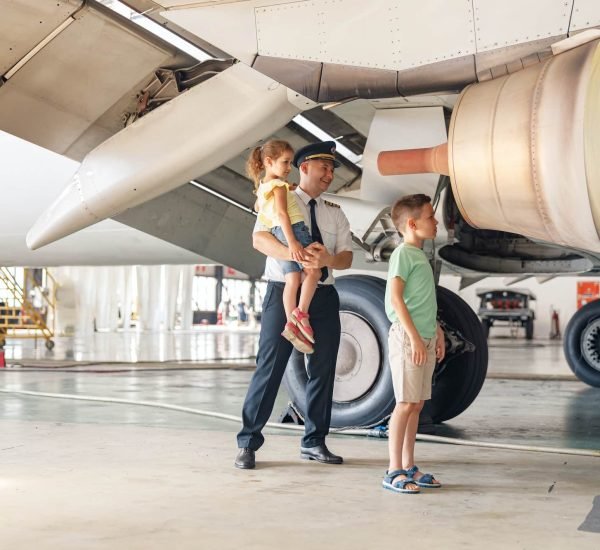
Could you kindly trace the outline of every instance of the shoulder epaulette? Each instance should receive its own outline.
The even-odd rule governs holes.
[[[322,201],[327,205],[332,207],[339,208],[340,208],[340,205],[337,204],[326,200]]]

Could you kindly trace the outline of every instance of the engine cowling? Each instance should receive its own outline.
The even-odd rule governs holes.
[[[562,245],[600,252],[600,159],[598,146],[600,139],[600,41],[595,40],[520,71],[500,78],[470,86],[463,91],[455,107],[450,125],[448,155],[453,192],[463,216],[474,227],[507,231]]]
[[[600,42],[597,33],[593,39],[570,49],[557,45],[560,52],[522,70],[491,80],[470,85],[460,94],[453,111],[449,130],[447,167],[443,161],[445,143],[435,151],[424,151],[422,170],[415,170],[415,152],[381,152],[377,163],[382,174],[414,173],[418,171],[436,171],[450,175],[453,193],[462,216],[475,228],[500,230],[559,245],[600,252]],[[403,155],[409,153],[405,162]]]

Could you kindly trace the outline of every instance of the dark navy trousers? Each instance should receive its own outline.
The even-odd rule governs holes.
[[[251,380],[243,407],[243,426],[237,437],[238,447],[258,450],[264,442],[262,431],[271,414],[282,378],[293,348],[292,344],[280,335],[287,320],[283,304],[283,283],[269,282],[263,304],[261,319],[261,328],[256,370]],[[314,353],[308,356],[308,380],[306,389],[305,426],[305,433],[301,443],[303,447],[313,447],[324,443],[329,430],[335,370],[340,339],[339,296],[333,284],[318,287],[309,309],[310,321],[315,337]]]

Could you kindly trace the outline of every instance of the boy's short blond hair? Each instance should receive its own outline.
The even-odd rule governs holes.
[[[403,196],[394,203],[391,210],[391,218],[397,230],[403,234],[407,222],[409,218],[419,219],[422,209],[425,204],[431,203],[431,197],[424,194],[413,194],[411,195]]]

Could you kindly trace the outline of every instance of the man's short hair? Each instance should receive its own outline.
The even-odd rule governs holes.
[[[394,203],[391,210],[391,218],[397,230],[402,233],[405,228],[407,220],[412,217],[416,219],[420,217],[422,209],[425,204],[431,203],[431,197],[424,194],[413,194],[411,195],[403,196]]]

